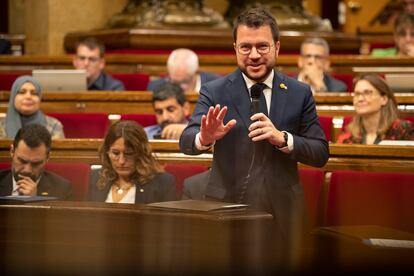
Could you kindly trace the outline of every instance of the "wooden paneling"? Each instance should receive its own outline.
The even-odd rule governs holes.
[[[381,58],[364,55],[331,55],[330,59],[333,73],[351,74],[355,73],[353,68],[358,67],[366,71],[377,70],[376,68],[382,67],[384,72],[396,70],[392,68],[400,68],[404,71],[408,70],[414,72],[414,59],[406,57]],[[106,62],[106,70],[109,72],[131,73],[136,72],[141,72],[148,73],[153,76],[158,76],[166,73],[166,62],[169,55],[163,54],[109,54],[105,56]],[[71,55],[65,55],[63,56],[0,56],[0,72],[5,71],[24,71],[29,73],[34,69],[46,69],[73,68]],[[235,56],[232,52],[231,54],[222,54],[200,55],[199,58],[201,70],[222,74],[226,74],[236,69],[237,65]],[[277,62],[277,68],[283,72],[288,73],[295,73],[298,71],[297,66],[298,55],[279,55]]]
[[[342,170],[383,171],[414,172],[414,147],[410,146],[354,145],[330,144],[330,157],[327,165],[323,168],[325,171]],[[65,139],[65,140],[53,140],[50,160],[54,162],[84,162],[92,164],[99,164],[98,149],[102,143],[102,139]],[[212,159],[212,152],[194,156],[187,155],[180,153],[179,148],[178,141],[164,140],[151,140],[150,143],[154,153],[158,160],[162,163],[195,163],[210,166]],[[10,160],[10,154],[9,152],[11,141],[7,140],[0,140],[0,162],[6,162]]]

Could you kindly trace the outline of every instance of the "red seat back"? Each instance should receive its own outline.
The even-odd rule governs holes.
[[[333,118],[330,116],[319,116],[319,118],[320,124],[325,134],[327,141],[331,141],[332,136],[333,124]]]
[[[382,172],[346,171],[334,171],[331,177],[329,187],[327,203],[327,209],[325,221],[325,225],[377,225],[394,228],[402,230],[414,232],[414,173]]]
[[[176,179],[176,186],[177,194],[178,198],[181,198],[182,193],[184,184],[184,180],[188,177],[201,173],[208,170],[208,166],[190,164],[186,164],[182,163],[184,164],[169,164],[165,165],[165,171],[166,171],[172,174]]]
[[[72,190],[73,194],[71,199],[77,201],[81,201],[86,200],[88,190],[89,178],[91,169],[89,164],[83,163],[46,163],[46,169],[59,175],[69,180],[72,185]]]
[[[3,72],[5,73],[0,73],[0,90],[10,91],[12,86],[14,82],[19,76],[27,74],[29,75],[32,73],[16,72]]]
[[[108,114],[104,113],[49,113],[48,115],[57,119],[63,124],[64,128],[65,138],[104,138],[109,125]]]
[[[114,78],[119,80],[123,82],[125,89],[125,90],[138,91],[143,91],[147,89],[147,86],[150,80],[150,78],[149,74],[145,73],[113,73],[110,75]]]
[[[131,120],[135,121],[142,126],[145,127],[153,125],[156,125],[157,123],[155,114],[122,114],[120,119],[123,120]]]
[[[322,201],[322,192],[324,180],[324,171],[319,169],[305,168],[299,168],[299,174],[301,182],[303,186],[304,192],[305,205],[307,212],[309,223],[312,229],[313,228],[322,224],[322,210],[323,206]]]

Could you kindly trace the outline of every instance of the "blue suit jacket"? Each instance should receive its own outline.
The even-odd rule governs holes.
[[[221,76],[212,73],[204,72],[200,72],[201,85],[202,85],[208,82],[216,79],[220,77]],[[147,90],[152,91],[154,91],[156,87],[168,81],[169,79],[170,78],[166,77],[164,78],[163,78],[151,81],[148,85]]]
[[[299,181],[297,162],[319,167],[324,166],[329,158],[329,147],[317,116],[313,97],[309,86],[275,71],[269,119],[270,118],[277,129],[287,131],[293,135],[294,143],[294,150],[288,154],[284,153],[266,141],[264,141],[266,148],[264,152],[265,163],[262,169],[264,176],[264,186],[252,191],[260,198],[266,199],[267,203],[263,206],[258,207],[266,210],[277,216],[281,223],[288,223],[290,210],[297,199],[303,201],[303,191]],[[212,169],[206,192],[206,196],[233,202],[237,200],[240,188],[248,172],[254,144],[248,136],[248,128],[251,123],[250,118],[250,96],[240,70],[236,71],[223,78],[208,83],[202,86],[198,102],[188,125],[180,138],[180,147],[182,152],[193,155],[202,153],[194,147],[195,135],[199,132],[202,115],[207,114],[208,108],[217,104],[228,107],[228,111],[224,119],[224,123],[236,118],[237,123],[235,127],[221,139],[215,142]],[[281,83],[285,84],[287,89],[280,88]]]

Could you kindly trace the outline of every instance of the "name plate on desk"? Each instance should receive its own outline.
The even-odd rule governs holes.
[[[182,200],[180,201],[172,201],[151,203],[146,205],[147,207],[151,208],[167,210],[180,211],[207,212],[205,213],[214,212],[219,212],[238,211],[247,210],[248,205],[244,204],[240,204],[221,202],[201,200]]]

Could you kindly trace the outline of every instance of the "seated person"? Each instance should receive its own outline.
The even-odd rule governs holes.
[[[201,200],[205,199],[205,193],[208,183],[210,175],[210,170],[206,171],[189,177],[184,180],[184,184],[183,193],[181,199],[184,200],[190,199],[197,200]]]
[[[108,74],[104,72],[105,62],[104,55],[105,49],[104,45],[99,42],[94,38],[86,38],[78,43],[76,47],[76,54],[73,58],[73,64],[76,69],[82,69],[86,70],[87,80],[88,86],[88,90],[116,90],[120,91],[125,90],[122,82],[113,78]]]
[[[298,66],[300,70],[299,74],[297,78],[298,80],[308,84],[311,88],[313,92],[346,92],[348,89],[345,83],[332,77],[328,73],[330,69],[329,50],[329,45],[325,39],[314,37],[316,38],[308,38],[303,41],[301,45],[301,52],[298,61]]]
[[[185,93],[199,93],[202,84],[215,79],[219,78],[219,76],[215,74],[204,72],[199,72],[199,64],[198,57],[196,53],[189,49],[184,48],[180,48],[171,52],[168,59],[167,64],[168,77],[152,81],[148,85],[148,90],[153,91],[158,86],[163,83],[167,82],[171,82],[177,84],[181,86]]]
[[[152,154],[151,148],[143,128],[133,121],[118,121],[110,127],[99,153],[102,165],[102,169],[98,173],[98,178],[96,182],[92,179],[89,187],[88,196],[90,201],[106,202],[125,203],[136,204],[176,200],[176,192],[175,179],[171,174],[164,172]]]
[[[12,195],[39,196],[47,196],[56,197],[60,199],[67,199],[71,196],[72,192],[71,186],[68,180],[51,172],[43,170],[48,160],[51,147],[51,136],[47,129],[43,126],[38,124],[31,124],[19,129],[10,148],[11,162],[11,170],[9,169],[0,171],[0,196]]]
[[[383,140],[414,140],[414,123],[402,120],[398,118],[398,108],[395,96],[385,81],[379,76],[375,74],[366,74],[357,78],[355,83],[353,103],[356,114],[353,118],[351,123],[346,126],[346,131],[340,134],[337,143],[352,144],[377,144]]]
[[[154,111],[156,115],[157,125],[147,126],[144,131],[147,133],[148,139],[167,139],[178,140],[187,124],[188,123],[187,118],[190,114],[190,105],[185,96],[181,86],[167,82],[155,88],[152,99]]]
[[[403,13],[398,16],[394,22],[394,28],[393,33],[395,43],[395,47],[391,48],[383,49],[373,49],[371,53],[374,56],[380,57],[385,56],[407,56],[414,57],[414,14]]]
[[[12,85],[6,116],[0,118],[0,138],[8,138],[13,139],[19,129],[33,123],[41,124],[47,128],[53,138],[61,139],[65,138],[62,123],[58,120],[52,117],[46,115],[40,110],[41,96],[41,88],[39,83],[31,76],[19,76]]]

